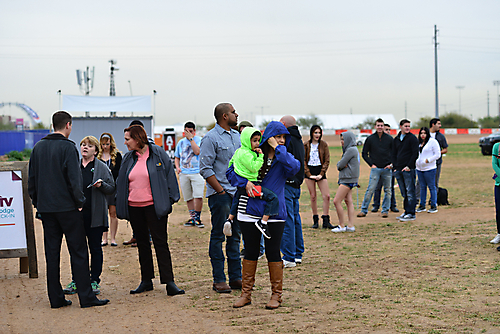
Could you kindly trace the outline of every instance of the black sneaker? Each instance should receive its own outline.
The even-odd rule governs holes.
[[[370,211],[374,213],[378,212],[379,208],[374,207],[374,208]]]
[[[189,219],[188,221],[184,223],[184,226],[188,227],[195,226],[196,224],[194,219]]]
[[[199,228],[203,228],[205,227],[203,223],[200,221],[196,221],[195,219],[195,226]]]
[[[259,220],[255,222],[255,225],[263,235],[265,238],[269,239],[271,238],[268,231],[268,227],[267,224],[262,224],[261,220],[259,218]]]

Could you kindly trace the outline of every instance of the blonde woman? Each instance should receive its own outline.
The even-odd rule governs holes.
[[[122,157],[121,153],[117,149],[115,141],[113,137],[110,133],[103,133],[100,137],[100,149],[97,158],[106,164],[111,171],[115,182],[118,176],[119,170],[121,165]],[[117,246],[116,237],[118,225],[118,221],[116,213],[115,193],[107,196],[107,200],[110,219],[109,226],[111,246]],[[105,247],[108,243],[108,232],[103,232],[101,245]]]

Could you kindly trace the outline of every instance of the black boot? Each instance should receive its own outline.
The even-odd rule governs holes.
[[[168,296],[172,296],[180,294],[184,294],[186,292],[183,290],[178,288],[175,283],[174,281],[171,281],[166,284],[166,288],[167,294]]]
[[[153,290],[153,285],[152,281],[142,281],[138,287],[134,290],[132,290],[131,289],[130,294],[136,294],[144,292]]]
[[[323,222],[322,227],[325,229],[333,229],[334,227],[330,222],[330,216],[328,215],[322,215],[322,218]]]
[[[312,228],[316,229],[319,228],[319,216],[317,215],[313,215],[313,223]]]

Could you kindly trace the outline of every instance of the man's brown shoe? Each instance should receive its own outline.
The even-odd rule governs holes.
[[[214,283],[213,286],[213,290],[217,292],[218,293],[229,293],[232,291],[230,286],[225,283],[227,282],[221,282],[219,283]]]
[[[231,289],[236,290],[241,290],[242,288],[242,280],[240,279],[241,280],[237,280],[229,282],[229,287],[230,285]]]
[[[131,238],[129,241],[125,241],[124,240],[123,245],[131,245],[132,243],[136,243],[136,239],[135,238]]]
[[[357,214],[357,217],[366,217],[366,213],[362,212],[361,212]]]

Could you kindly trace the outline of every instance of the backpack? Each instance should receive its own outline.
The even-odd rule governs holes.
[[[442,205],[450,205],[448,201],[448,193],[447,189],[439,187],[437,193],[437,205],[441,206]]]

